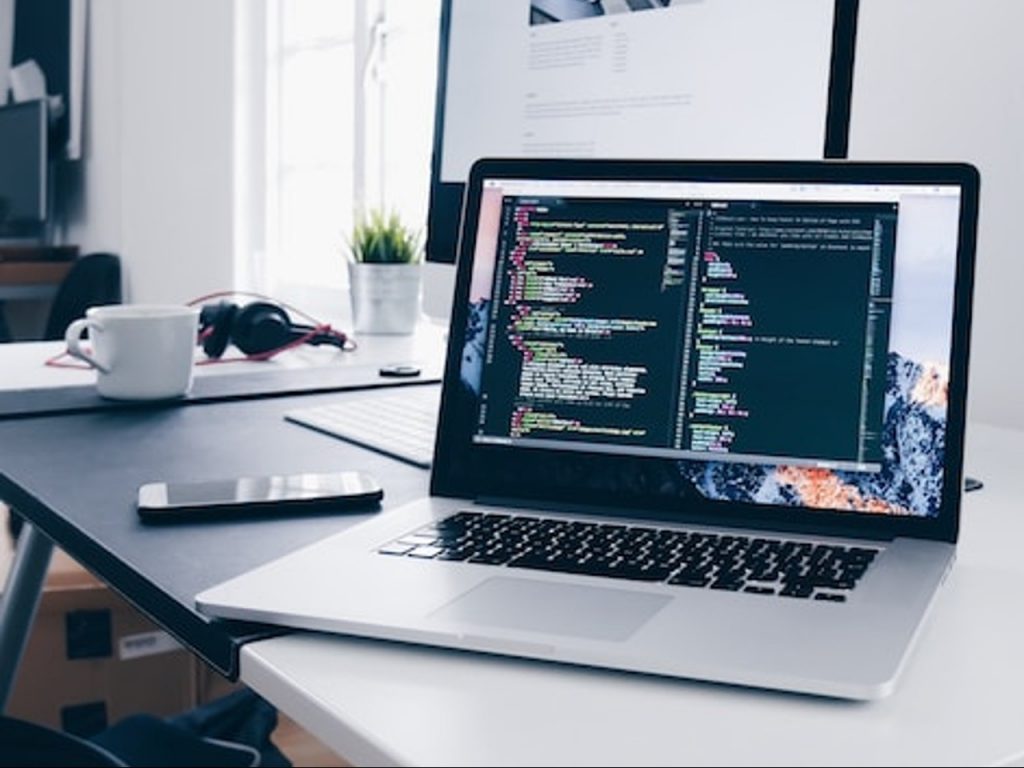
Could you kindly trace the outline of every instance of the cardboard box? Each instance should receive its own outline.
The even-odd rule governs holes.
[[[6,713],[86,737],[131,714],[146,713],[167,717],[190,709],[196,701],[196,661],[177,642],[61,551],[55,550],[38,610]],[[4,531],[0,565],[4,574],[11,555],[11,545]]]

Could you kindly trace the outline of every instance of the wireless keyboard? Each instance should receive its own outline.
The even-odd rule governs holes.
[[[361,396],[349,395],[329,405],[294,410],[285,414],[286,420],[353,443],[378,451],[421,467],[429,467],[432,461],[440,398],[440,386],[405,386],[390,390],[386,395]]]

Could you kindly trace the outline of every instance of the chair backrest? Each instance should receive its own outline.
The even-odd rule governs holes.
[[[119,304],[122,300],[120,257],[109,253],[93,253],[78,258],[62,282],[53,301],[44,336],[45,341],[62,339],[68,325],[76,319],[83,316],[89,307],[107,304]]]
[[[129,765],[102,747],[67,733],[60,732],[48,727],[0,714],[0,742],[4,748],[0,753],[0,766],[65,766],[69,768],[79,766],[110,766],[114,768]]]

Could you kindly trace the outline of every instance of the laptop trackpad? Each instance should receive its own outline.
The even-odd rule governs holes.
[[[494,577],[484,582],[432,613],[431,618],[457,622],[596,639],[618,641],[625,640],[673,598],[627,590],[556,583],[546,583],[525,579]]]

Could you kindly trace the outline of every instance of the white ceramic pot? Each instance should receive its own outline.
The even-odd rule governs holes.
[[[421,266],[417,264],[386,264],[349,262],[349,276],[354,327],[355,333],[380,334],[407,334],[412,333],[421,314]]]

